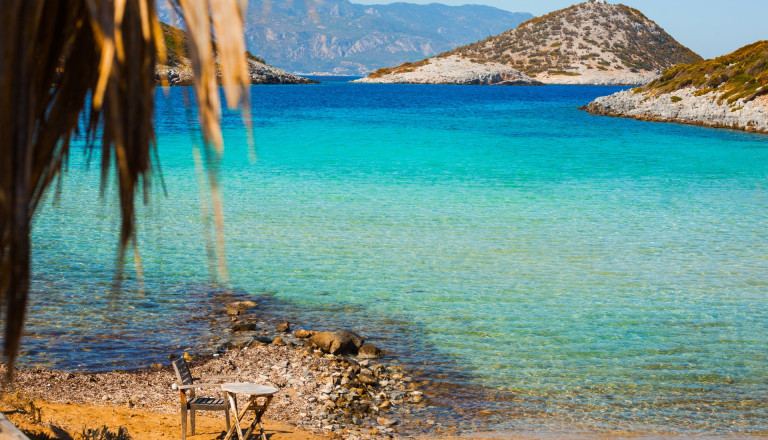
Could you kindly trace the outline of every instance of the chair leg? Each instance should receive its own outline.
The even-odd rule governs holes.
[[[230,429],[231,425],[230,423],[229,406],[227,405],[224,410],[225,414],[226,425],[227,433]]]
[[[181,440],[185,440],[186,438],[187,424],[187,409],[184,405],[181,408]]]
[[[196,411],[193,409],[191,409],[190,417],[191,425],[191,435],[194,436],[195,434],[195,417]]]

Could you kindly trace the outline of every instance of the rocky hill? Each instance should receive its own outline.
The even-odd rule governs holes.
[[[164,65],[155,65],[155,77],[157,85],[191,85],[193,81],[193,73],[190,61],[187,57],[188,45],[186,34],[181,30],[161,22],[165,42],[167,59]],[[252,84],[304,84],[317,83],[317,81],[293,75],[280,69],[267,65],[264,60],[247,52],[249,72]],[[222,73],[217,71],[219,78]]]
[[[415,61],[509,29],[532,17],[529,13],[515,13],[480,5],[448,6],[440,4],[419,5],[403,2],[386,5],[364,5],[351,3],[347,0],[294,0],[290,1],[250,0],[245,18],[246,43],[250,51],[266,58],[273,65],[294,72],[341,75],[361,75],[384,66],[390,66],[409,61]],[[174,23],[171,12],[160,4],[159,15],[165,21]]]
[[[701,57],[677,42],[659,26],[636,10],[620,4],[610,4],[593,0],[535,18],[503,33],[441,54],[434,58],[457,56],[479,63],[495,62],[512,67],[544,83],[567,84],[639,85],[648,83],[663,70],[677,64],[699,61]],[[380,77],[401,71],[409,66],[400,66],[392,69],[382,69],[373,73],[371,77]]]
[[[585,108],[590,113],[613,116],[628,117],[645,120],[672,122],[739,129],[749,131],[768,133],[768,41],[759,41],[738,50],[731,54],[713,59],[685,65],[679,65],[667,70],[657,79],[643,87],[596,99]]]

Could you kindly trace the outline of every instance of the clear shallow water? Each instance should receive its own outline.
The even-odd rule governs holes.
[[[368,338],[386,345],[402,360],[433,376],[443,371],[443,397],[455,396],[456,411],[483,427],[525,429],[563,424],[594,428],[706,433],[763,433],[768,431],[768,324],[765,298],[768,285],[768,138],[744,133],[592,116],[575,108],[618,88],[549,86],[543,88],[368,85],[331,83],[314,86],[255,86],[251,88],[258,160],[250,162],[238,115],[225,114],[226,152],[219,173],[225,200],[227,260],[232,286],[251,295],[268,295],[274,312],[294,316],[318,326],[366,328]],[[168,351],[216,336],[203,322],[189,322],[185,317],[205,309],[210,292],[191,143],[196,139],[178,87],[168,97],[158,94],[158,143],[168,199],[158,183],[151,189],[153,203],[142,212],[140,242],[148,293],[110,296],[118,221],[113,203],[99,203],[98,170],[86,170],[82,154],[73,153],[61,200],[45,206],[35,222],[35,298],[30,313],[27,362],[83,369],[112,368],[100,362],[106,351],[129,367],[165,359]],[[127,288],[136,288],[129,269]],[[180,330],[167,332],[169,321]]]

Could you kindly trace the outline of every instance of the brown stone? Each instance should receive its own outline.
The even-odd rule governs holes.
[[[226,305],[226,310],[228,314],[233,315],[239,315],[248,310],[257,306],[256,302],[248,300],[243,301],[238,301],[230,303]]]
[[[278,336],[277,338],[276,336],[272,342],[272,344],[277,345],[285,345],[285,343],[282,338]]]
[[[380,357],[384,352],[378,348],[370,343],[366,343],[361,346],[358,351],[358,358],[367,359],[371,359]]]
[[[372,385],[377,383],[377,379],[372,375],[365,373],[360,372],[362,373],[358,374],[357,379],[360,383],[362,383],[366,385]]]
[[[289,322],[285,322],[277,326],[277,330],[281,332],[286,333],[290,332],[290,324]]]
[[[235,324],[231,327],[232,332],[236,332],[255,331],[256,329],[256,323],[252,322],[240,322]]]
[[[319,332],[310,337],[310,341],[317,347],[325,352],[332,354],[356,354],[358,350],[363,344],[363,339],[358,335],[352,332],[343,330],[332,332]]]
[[[297,338],[302,339],[311,337],[314,333],[314,332],[303,329],[299,329],[299,330],[294,331],[294,336]]]

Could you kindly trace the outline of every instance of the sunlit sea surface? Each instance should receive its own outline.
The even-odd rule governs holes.
[[[432,398],[444,418],[455,417],[456,426],[501,430],[584,429],[713,434],[768,433],[768,137],[731,131],[592,116],[576,108],[619,87],[513,87],[362,85],[333,82],[309,86],[252,86],[251,97],[256,159],[249,152],[240,114],[224,112],[225,153],[218,169],[225,211],[226,253],[231,290],[260,299],[267,312],[313,328],[351,328],[389,351],[391,357],[433,379],[442,391]],[[201,142],[181,87],[164,94],[158,88],[156,124],[162,176],[148,190],[150,204],[140,209],[139,242],[147,291],[141,295],[129,251],[122,294],[110,295],[119,222],[114,181],[100,198],[98,156],[89,163],[82,143],[74,146],[58,200],[51,195],[34,220],[34,277],[23,364],[79,370],[144,367],[182,349],[201,350],[215,334],[204,318],[215,288],[208,267],[198,179],[192,151]]]

